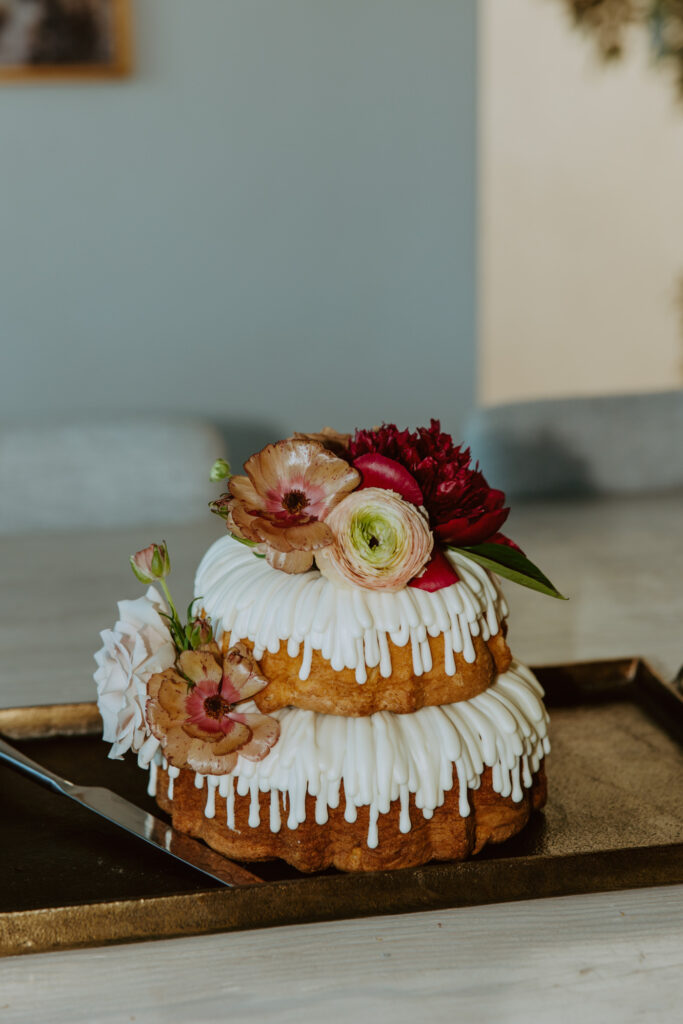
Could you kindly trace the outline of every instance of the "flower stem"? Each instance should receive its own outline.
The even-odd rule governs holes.
[[[181,623],[175,606],[168,587],[164,578],[160,578],[159,581],[169,606],[173,637],[177,648],[181,650],[187,649],[188,644],[185,636],[185,632]]]
[[[172,618],[177,622],[179,621],[177,612],[165,579],[161,578],[160,577],[159,582],[162,588],[170,609]]]

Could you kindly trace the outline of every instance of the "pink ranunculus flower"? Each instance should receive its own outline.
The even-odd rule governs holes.
[[[217,644],[211,643],[197,650],[181,652],[177,669],[171,668],[151,678],[148,683],[147,719],[152,733],[156,736],[169,763],[179,768],[187,767],[202,774],[227,774],[235,768],[238,754],[249,760],[258,761],[265,758],[279,737],[279,724],[276,719],[259,713],[251,698],[267,685],[268,681],[260,672],[252,654],[243,643],[235,644],[223,658]]]
[[[338,584],[390,591],[401,590],[413,578],[421,572],[429,559],[433,548],[434,540],[425,511],[400,497],[397,493],[381,488],[369,487],[352,493],[331,510],[325,520],[335,536],[333,544],[315,553],[316,562],[322,574]]]
[[[343,459],[336,456],[318,441],[294,437],[269,445],[248,459],[244,466],[246,475],[232,476],[229,483],[230,499],[226,502],[221,498],[212,508],[227,519],[228,527],[235,536],[257,545],[273,567],[289,573],[300,573],[308,570],[313,564],[314,552],[332,543],[332,533],[324,521],[330,510],[360,483],[360,474]]]

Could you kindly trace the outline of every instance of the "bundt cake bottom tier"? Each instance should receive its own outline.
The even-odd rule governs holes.
[[[215,817],[205,817],[206,791],[196,788],[194,771],[182,770],[174,780],[170,800],[168,773],[160,768],[157,775],[156,799],[162,809],[171,815],[174,827],[180,831],[202,839],[217,851],[231,858],[248,862],[280,858],[304,873],[332,867],[345,871],[376,870],[418,866],[432,860],[460,860],[477,853],[488,843],[499,843],[518,833],[526,825],[532,810],[542,808],[546,799],[546,780],[542,763],[519,803],[494,791],[491,768],[485,769],[478,789],[468,791],[470,815],[462,817],[459,808],[459,784],[454,772],[454,786],[444,794],[444,803],[427,819],[416,805],[411,793],[409,805],[410,830],[402,832],[399,827],[406,819],[398,800],[391,803],[388,813],[379,815],[376,822],[371,822],[369,806],[358,807],[355,822],[345,820],[343,784],[338,807],[329,809],[325,824],[316,824],[316,798],[306,794],[306,818],[293,830],[283,822],[277,833],[270,830],[271,793],[257,793],[260,824],[250,826],[248,817],[256,818],[251,796],[234,797],[234,831],[225,825],[227,813],[226,800],[215,794]],[[376,845],[368,846],[368,836],[376,834]]]

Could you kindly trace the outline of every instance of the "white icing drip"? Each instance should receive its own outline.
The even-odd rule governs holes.
[[[156,796],[156,789],[158,770],[157,761],[154,759],[149,762],[149,777],[147,789],[148,795],[152,797]]]
[[[315,813],[315,820],[317,825],[324,825],[328,819],[327,787],[325,784],[316,798]]]
[[[259,800],[259,782],[258,778],[253,778],[249,787],[250,797],[250,806],[248,822],[249,826],[253,828],[257,827],[260,823]]]
[[[220,777],[207,777],[207,798],[204,813],[205,817],[211,819],[215,817],[215,802],[216,790],[219,786],[220,782]]]
[[[433,667],[426,636],[444,636],[444,667],[448,676],[456,673],[454,653],[461,653],[469,664],[476,660],[472,637],[488,638],[496,634],[507,614],[507,606],[496,582],[484,568],[456,552],[446,552],[461,581],[433,593],[407,587],[395,593],[339,587],[315,571],[292,576],[273,569],[229,535],[215,542],[202,559],[196,575],[195,590],[213,621],[218,638],[227,633],[232,644],[245,639],[252,641],[257,660],[267,651],[276,653],[284,641],[290,658],[302,653],[301,680],[309,678],[313,651],[319,651],[336,672],[346,668],[353,670],[360,685],[367,680],[367,667],[379,667],[382,678],[389,678],[392,671],[389,638],[397,646],[411,645],[414,673],[419,676]]]
[[[402,784],[399,789],[400,808],[399,825],[400,832],[404,834],[408,833],[411,829],[411,824],[409,812],[409,790],[407,784]]]
[[[235,795],[234,790],[234,780],[233,776],[229,776],[228,790],[226,797],[226,822],[229,829],[233,830],[235,829],[234,808],[234,799]]]
[[[378,810],[377,805],[374,801],[370,804],[369,817],[369,824],[367,840],[367,844],[370,849],[376,849],[379,843],[378,832]]]
[[[295,829],[306,819],[306,794],[315,798],[315,821],[321,825],[327,821],[330,808],[338,807],[342,783],[345,796],[344,820],[355,823],[359,807],[369,806],[368,847],[377,846],[379,815],[388,813],[392,801],[400,801],[399,830],[404,833],[410,832],[409,794],[425,818],[430,819],[452,787],[454,770],[459,784],[459,813],[466,818],[470,813],[468,790],[477,789],[486,766],[491,768],[494,791],[519,803],[549,746],[547,736],[548,716],[541,701],[542,689],[528,669],[516,662],[492,687],[468,701],[422,709],[406,716],[382,712],[362,718],[344,718],[289,707],[273,713],[282,726],[279,741],[263,761],[253,762],[240,757],[232,776],[195,776],[195,783],[201,787],[206,777],[208,818],[215,814],[215,790],[226,800],[228,828],[235,829],[233,780],[239,797],[249,796],[249,827],[256,827],[260,821],[259,793],[270,794],[269,828],[273,833],[282,829],[280,798],[289,829]]]
[[[270,811],[270,815],[269,824],[271,833],[278,833],[281,829],[280,800],[280,793],[275,789],[271,790]]]
[[[165,764],[168,776],[168,788],[167,793],[169,801],[173,799],[174,787],[174,780],[180,775],[180,770],[174,766]]]

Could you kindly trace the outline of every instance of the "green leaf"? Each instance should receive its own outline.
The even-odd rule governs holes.
[[[490,543],[484,543],[474,546],[461,548],[448,545],[450,549],[459,553],[501,576],[526,587],[561,600],[568,600],[554,586],[538,567],[519,551],[507,545]]]
[[[159,614],[167,621],[171,638],[179,654],[183,651],[189,649],[189,643],[185,635],[185,631],[179,621],[172,615],[167,614],[166,612],[160,611]]]
[[[247,547],[252,548],[257,547],[257,542],[252,541],[242,537],[240,537],[233,533],[230,533],[230,536],[235,540]]]
[[[245,538],[239,537],[235,533],[230,533],[230,536],[235,540],[247,547],[252,549],[257,547],[258,542],[251,541]],[[261,559],[266,558],[266,555],[261,553],[257,551],[253,551],[254,556]]]

